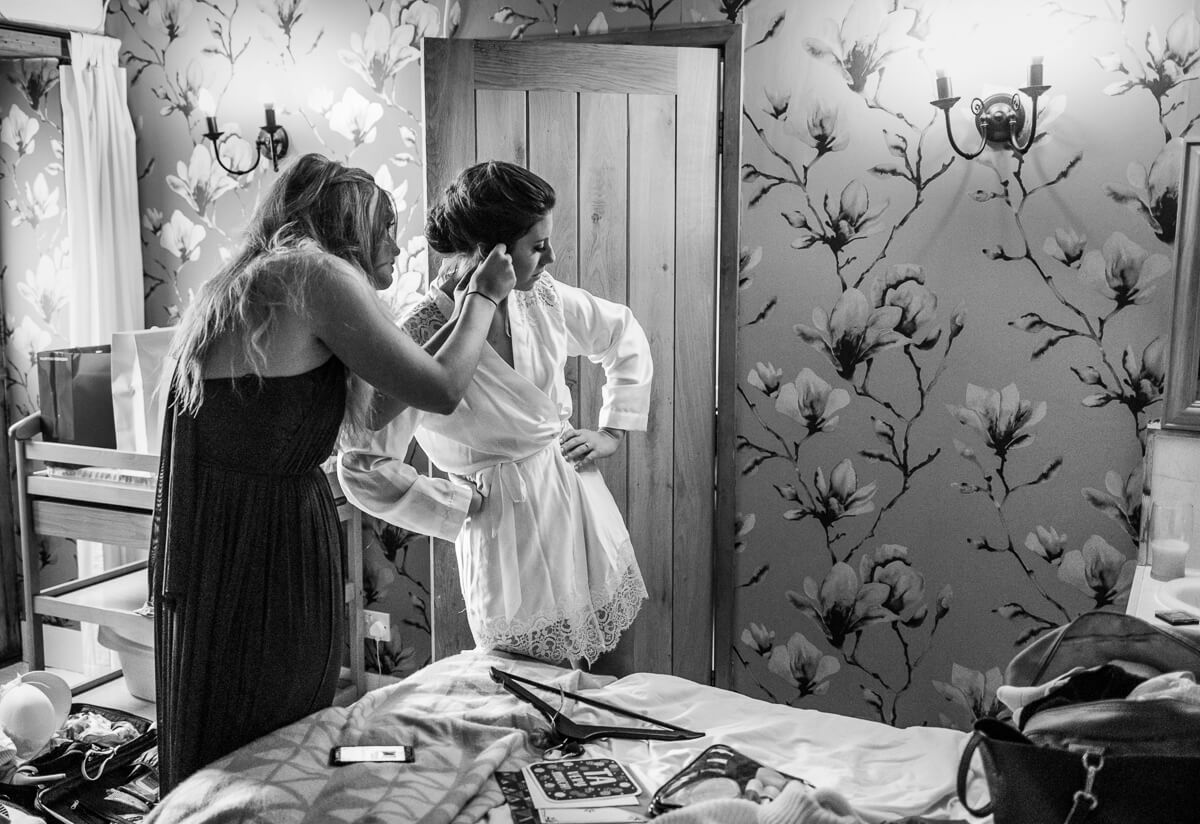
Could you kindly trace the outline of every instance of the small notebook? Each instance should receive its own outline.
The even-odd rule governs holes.
[[[637,804],[641,789],[631,774],[618,762],[609,758],[583,758],[570,760],[537,762],[524,768],[524,774],[534,806],[540,809],[574,807],[615,806]]]

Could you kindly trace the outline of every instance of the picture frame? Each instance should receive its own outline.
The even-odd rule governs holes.
[[[1200,138],[1188,138],[1183,141],[1182,171],[1178,199],[1175,263],[1176,276],[1167,368],[1164,382],[1162,424],[1164,429],[1200,431]]]

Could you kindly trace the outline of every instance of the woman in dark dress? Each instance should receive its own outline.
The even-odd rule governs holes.
[[[240,251],[204,287],[182,321],[172,349],[178,359],[164,431],[151,552],[151,594],[155,616],[160,775],[164,793],[205,764],[270,731],[332,703],[343,649],[341,534],[332,495],[321,464],[332,453],[340,428],[359,429],[377,395],[445,415],[455,408],[471,380],[496,306],[513,286],[515,275],[503,245],[495,248],[457,295],[458,326],[432,357],[401,333],[374,291],[389,285],[396,253],[394,206],[368,174],[310,153],[283,171],[253,217]]]

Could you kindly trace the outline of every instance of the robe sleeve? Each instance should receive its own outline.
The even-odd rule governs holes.
[[[583,289],[556,282],[556,287],[562,300],[569,355],[582,355],[603,368],[606,378],[601,397],[602,403],[598,418],[598,426],[641,431],[646,429],[649,410],[653,364],[648,340],[641,326],[628,307],[595,296]]]
[[[338,480],[347,499],[354,505],[368,514],[411,531],[450,541],[455,540],[466,518],[472,495],[471,487],[446,479],[433,478],[419,472],[404,460],[421,414],[418,410],[410,408],[404,411],[363,445],[343,450],[338,454],[337,469]]]
[[[339,482],[348,500],[364,512],[411,531],[450,541],[455,540],[467,516],[473,493],[469,486],[446,479],[433,478],[419,472],[405,460],[423,412],[409,407],[363,443],[344,449],[338,454],[337,473]],[[402,321],[402,329],[418,343],[422,343],[445,322],[437,306],[438,294],[425,297]]]

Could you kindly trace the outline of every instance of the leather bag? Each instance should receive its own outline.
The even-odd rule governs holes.
[[[959,798],[973,815],[993,815],[995,824],[1191,824],[1200,820],[1200,705],[1175,698],[1136,700],[1106,698],[1065,704],[1048,704],[1039,711],[1031,704],[1021,718],[1021,729],[994,718],[979,719],[960,760],[957,785]],[[1101,668],[1115,661],[1149,666],[1161,671],[1200,671],[1200,648],[1190,638],[1164,631],[1140,619],[1116,613],[1093,612],[1051,632],[1018,654],[1009,665],[1005,681],[1018,686],[1038,686],[1077,668]],[[972,761],[979,753],[991,800],[982,806],[971,806],[967,793]]]

